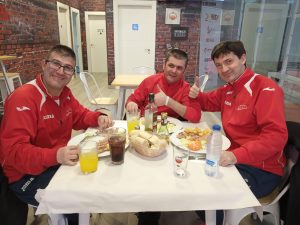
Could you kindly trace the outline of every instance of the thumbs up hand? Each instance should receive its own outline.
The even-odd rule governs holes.
[[[200,80],[199,76],[195,76],[194,81],[194,83],[192,87],[190,88],[189,97],[193,98],[197,98],[198,94],[200,90],[199,85],[199,78]]]
[[[159,92],[155,94],[155,103],[158,107],[159,106],[165,105],[167,97],[168,97],[161,89],[159,85],[160,84],[157,84],[157,88],[159,91]]]

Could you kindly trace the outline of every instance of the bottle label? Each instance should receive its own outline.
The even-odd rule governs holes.
[[[153,121],[152,119],[153,122],[152,127],[152,131],[156,133],[157,131],[157,112],[154,112],[153,115],[153,119],[152,117]]]
[[[149,109],[147,110],[145,110],[145,130],[148,131],[152,131],[153,127],[152,126],[153,122],[153,118],[152,114],[153,115],[150,111]]]
[[[206,164],[208,164],[210,166],[215,167],[216,165],[216,161],[212,160],[206,159]]]

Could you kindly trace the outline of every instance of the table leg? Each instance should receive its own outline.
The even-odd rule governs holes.
[[[208,225],[216,225],[216,210],[206,210],[205,213],[205,221],[206,219],[205,224]]]
[[[79,216],[79,225],[89,225],[90,223],[90,214],[88,213],[80,213]]]
[[[119,96],[117,110],[117,118],[118,120],[122,120],[124,118],[122,118],[124,110],[125,98],[126,90],[127,89],[120,87],[119,92]]]

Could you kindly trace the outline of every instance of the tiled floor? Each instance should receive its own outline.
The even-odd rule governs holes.
[[[133,225],[137,224],[137,219],[134,213],[118,213],[114,214],[93,214],[90,225]],[[161,217],[161,225],[199,225],[199,220],[194,212],[164,212]],[[72,90],[74,95],[81,103],[87,107],[91,107],[88,101],[82,85],[78,76],[70,82],[69,86]],[[118,90],[112,88],[107,85],[107,74],[98,74],[94,77],[97,79],[104,96],[107,95],[118,95]],[[29,214],[27,225],[47,225],[47,216],[45,215],[35,216],[34,218],[32,209],[30,209]],[[264,223],[254,220],[248,215],[239,225],[269,225],[273,224],[270,215],[266,215]],[[296,104],[291,104],[293,105],[289,105],[287,112],[287,117],[300,122],[299,113],[300,106]],[[216,120],[218,120],[218,116],[217,114]],[[79,132],[74,132],[75,134]]]

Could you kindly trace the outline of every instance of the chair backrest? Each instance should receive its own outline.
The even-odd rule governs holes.
[[[133,68],[133,73],[137,74],[146,75],[152,75],[156,73],[155,69],[150,67],[144,66],[138,66]]]
[[[28,205],[24,202],[21,201],[9,187],[8,180],[5,176],[1,166],[0,167],[0,212],[1,224],[5,224],[10,225],[12,224],[17,225],[26,225],[28,210]],[[17,215],[19,216],[14,216]]]
[[[283,175],[280,183],[276,189],[275,192],[277,191],[277,194],[273,195],[273,198],[269,199],[272,200],[268,203],[266,204],[271,205],[279,201],[279,200],[286,192],[289,188],[289,179],[291,172],[292,169],[296,162],[298,157],[298,153],[293,145],[286,145],[284,151],[287,161],[287,163],[284,169],[284,173]],[[260,202],[264,202],[264,200],[261,201],[261,198],[260,201]]]
[[[200,91],[203,92],[205,88],[207,82],[209,78],[208,74],[206,74],[199,76],[200,80],[199,78],[199,83]]]
[[[79,76],[84,86],[85,91],[90,102],[96,102],[96,98],[98,97],[102,97],[101,94],[100,89],[93,75],[87,72],[80,72]],[[90,84],[94,86],[96,88],[96,92],[98,93],[93,92],[90,87]],[[92,83],[92,84],[89,82],[87,81],[91,81]]]

